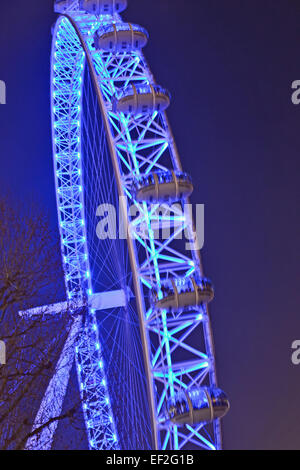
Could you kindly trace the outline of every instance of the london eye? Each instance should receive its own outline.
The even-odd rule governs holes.
[[[62,406],[74,353],[86,431],[90,449],[216,450],[222,447],[220,419],[225,415],[229,407],[228,399],[217,383],[214,348],[208,306],[214,295],[213,284],[204,275],[192,215],[183,210],[193,190],[192,179],[184,171],[166,113],[172,99],[166,88],[156,83],[142,51],[150,38],[144,27],[124,22],[120,15],[127,5],[127,0],[62,0],[55,2],[55,10],[59,15],[53,30],[51,69],[51,102],[54,168],[58,215],[67,299],[68,304],[84,305],[85,315],[74,313],[74,324],[55,374],[49,385],[36,420],[39,424]],[[40,435],[28,440],[27,448],[51,448],[56,427],[54,423]],[[172,228],[163,239],[155,233],[171,224]]]

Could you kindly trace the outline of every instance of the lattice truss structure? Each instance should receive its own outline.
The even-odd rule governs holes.
[[[142,336],[145,341],[145,366],[148,382],[148,398],[152,416],[153,446],[159,449],[219,449],[221,444],[219,419],[212,424],[178,427],[163,419],[166,401],[178,391],[197,386],[216,386],[214,354],[209,315],[206,306],[174,314],[164,311],[158,312],[151,308],[149,293],[154,286],[159,288],[165,279],[178,277],[203,276],[197,241],[190,212],[184,211],[185,199],[171,209],[166,203],[157,213],[157,206],[137,202],[131,190],[133,182],[141,175],[146,175],[155,170],[181,170],[180,158],[165,113],[131,116],[113,112],[113,101],[120,91],[130,84],[155,84],[154,79],[141,51],[112,53],[95,50],[93,36],[100,25],[122,21],[119,15],[95,16],[78,11],[78,2],[73,2],[66,16],[60,16],[55,26],[52,57],[53,150],[59,220],[68,302],[74,309],[84,306],[85,314],[76,316],[70,336],[56,373],[48,388],[36,420],[35,427],[60,411],[68,382],[72,351],[74,346],[82,402],[90,449],[117,449],[122,447],[115,425],[109,390],[103,367],[103,356],[95,313],[89,263],[81,156],[82,99],[85,67],[90,67],[106,124],[111,153],[116,163],[119,195],[126,197],[125,210],[128,216],[128,228],[131,235],[135,264],[131,269],[137,280],[136,292]],[[56,423],[26,443],[28,448],[51,448]],[[173,228],[165,240],[156,236],[158,230],[170,225],[171,220]],[[186,250],[187,240],[192,250]]]

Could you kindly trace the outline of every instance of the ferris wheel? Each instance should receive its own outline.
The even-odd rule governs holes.
[[[147,31],[140,26],[123,22],[120,14],[127,6],[127,0],[62,0],[55,2],[55,11],[60,14],[53,30],[51,86],[51,103],[53,138],[53,154],[58,213],[67,297],[67,302],[52,306],[52,310],[57,313],[71,304],[85,306],[85,314],[77,315],[74,307],[74,323],[36,418],[35,427],[61,411],[72,364],[75,355],[83,412],[90,449],[157,449],[161,450],[202,449],[212,450],[221,448],[220,419],[228,412],[229,404],[226,395],[217,385],[213,342],[207,305],[215,295],[210,280],[204,277],[191,213],[183,210],[193,189],[191,178],[184,172],[165,111],[170,103],[171,97],[167,90],[156,83],[142,52],[149,38]],[[26,447],[32,449],[51,448],[57,424],[54,422],[28,441]],[[156,235],[172,223],[172,228],[164,238]],[[191,249],[187,250],[183,232]],[[39,313],[37,309],[26,314]]]

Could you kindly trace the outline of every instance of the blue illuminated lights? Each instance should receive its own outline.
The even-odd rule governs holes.
[[[84,70],[88,68],[102,114],[119,196],[125,196],[128,208],[133,202],[138,210],[138,217],[128,216],[129,229],[133,237],[127,240],[134,287],[134,296],[140,325],[148,392],[147,396],[152,432],[152,449],[219,449],[221,445],[220,420],[216,419],[211,423],[204,422],[182,426],[162,420],[168,400],[176,398],[180,391],[205,387],[217,388],[211,328],[206,303],[195,303],[188,308],[158,310],[150,302],[150,293],[155,287],[158,298],[162,299],[165,282],[169,279],[185,280],[195,278],[204,279],[191,218],[181,210],[178,216],[179,224],[166,240],[155,239],[152,227],[157,217],[146,199],[138,203],[132,189],[142,178],[153,173],[170,175],[170,170],[182,175],[180,160],[166,115],[155,103],[156,95],[163,94],[170,100],[169,92],[157,86],[141,51],[133,50],[112,53],[94,49],[94,34],[100,28],[111,27],[112,23],[122,24],[122,18],[115,12],[96,16],[80,10],[78,1],[61,2],[65,15],[58,18],[53,35],[51,90],[54,168],[59,223],[67,297],[75,310],[76,303],[85,309],[86,315],[76,315],[60,372],[57,370],[48,388],[36,420],[41,422],[61,409],[72,364],[72,350],[75,355],[82,405],[90,449],[124,449],[120,418],[114,407],[113,391],[106,375],[106,364],[96,312],[99,308],[92,308],[93,288],[88,226],[89,221],[85,205],[86,182],[83,176],[83,122]],[[114,105],[116,97],[127,96],[131,89],[137,90],[142,99],[136,113],[122,113]],[[26,448],[51,448],[55,426],[44,435],[28,441]],[[194,249],[188,252],[181,236],[184,231]],[[144,420],[134,424],[137,436],[143,432]],[[127,391],[130,397],[130,386],[139,388],[139,384],[127,383]],[[149,96],[153,100],[146,110],[145,103]],[[187,199],[179,196],[178,202],[183,206]],[[121,343],[120,335],[112,339]],[[55,404],[53,398],[59,396]]]

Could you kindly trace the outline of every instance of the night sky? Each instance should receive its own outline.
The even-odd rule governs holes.
[[[129,6],[123,17],[148,28],[150,40],[145,53],[158,82],[169,89],[173,97],[168,113],[180,152],[184,170],[192,174],[195,187],[192,202],[205,204],[205,245],[203,251],[205,272],[214,282],[216,294],[211,310],[216,349],[219,382],[230,398],[231,410],[223,422],[225,449],[300,449],[300,368],[291,364],[291,343],[300,337],[299,241],[300,237],[299,211],[300,193],[300,107],[291,103],[291,83],[299,78],[300,5],[298,0],[129,0]],[[7,83],[7,106],[0,106],[1,192],[9,189],[17,200],[21,199],[27,203],[37,199],[56,229],[56,212],[51,150],[49,79],[51,26],[55,19],[51,0],[15,0],[11,2],[1,2],[0,31],[0,79]]]

